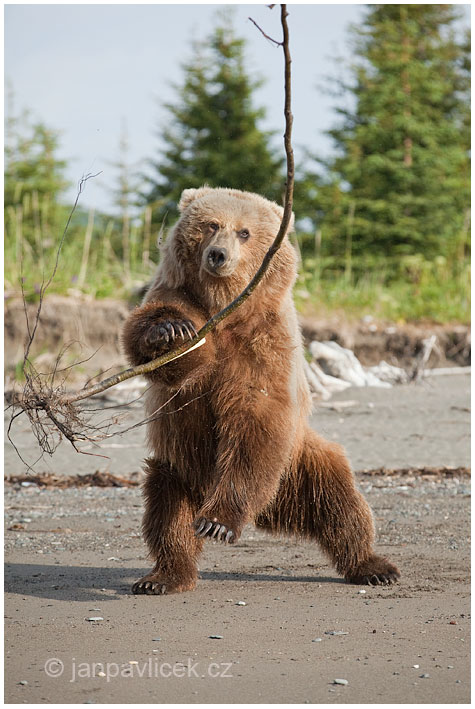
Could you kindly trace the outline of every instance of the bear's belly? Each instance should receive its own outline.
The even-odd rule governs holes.
[[[178,476],[191,485],[196,482],[205,485],[211,480],[215,465],[217,444],[216,432],[216,422],[212,410],[209,396],[207,392],[193,391],[179,392],[174,395],[168,390],[159,395],[155,391],[146,404],[148,416],[153,416],[147,431],[148,444],[154,458],[170,464]]]

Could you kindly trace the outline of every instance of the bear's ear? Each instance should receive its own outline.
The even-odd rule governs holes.
[[[282,222],[284,212],[284,208],[276,203],[271,201],[271,207],[274,212],[279,218]],[[293,212],[292,212],[287,233],[290,233],[294,231],[294,226],[295,216]]]
[[[198,198],[211,191],[213,189],[206,185],[198,189],[194,188],[187,189],[183,191],[178,206],[179,211],[181,213],[194,201]]]

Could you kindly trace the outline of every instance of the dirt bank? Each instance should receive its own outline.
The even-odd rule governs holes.
[[[31,356],[40,371],[52,370],[58,353],[67,345],[63,361],[63,366],[82,361],[75,369],[74,376],[80,379],[124,366],[125,362],[120,345],[120,331],[129,311],[127,303],[110,299],[97,301],[51,295],[45,299]],[[340,319],[325,319],[302,317],[301,321],[304,337],[307,343],[313,338],[321,341],[334,340],[343,346],[352,349],[364,365],[375,365],[383,358],[390,363],[409,368],[423,347],[423,340],[433,334],[437,335],[437,343],[429,361],[429,366],[468,365],[470,360],[470,328],[462,325],[406,324],[399,325],[369,321],[344,321]],[[23,302],[17,298],[8,298],[5,304],[5,357],[7,369],[11,374],[23,357],[23,351],[27,330]],[[35,320],[37,304],[28,304],[27,309],[30,322]]]
[[[352,350],[363,365],[372,367],[384,359],[391,364],[410,368],[423,348],[425,340],[435,334],[438,340],[428,362],[428,367],[443,367],[451,365],[465,366],[470,364],[471,346],[470,327],[463,325],[451,324],[417,323],[397,324],[386,322],[380,322],[369,319],[349,322],[341,319],[320,320],[315,317],[301,317],[300,321],[305,341],[309,343],[313,339],[319,341],[335,341],[342,346]]]

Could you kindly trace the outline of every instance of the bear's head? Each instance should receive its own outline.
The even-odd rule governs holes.
[[[161,270],[162,282],[168,280],[168,286],[190,288],[203,303],[211,307],[222,308],[242,291],[257,271],[265,255],[278,233],[283,213],[282,207],[256,194],[228,188],[211,188],[206,186],[198,189],[188,189],[183,192],[179,203],[180,219],[165,242]],[[286,290],[293,284],[296,271],[296,255],[286,235],[280,248],[272,259],[264,280],[273,291]],[[289,230],[293,229],[293,214]]]

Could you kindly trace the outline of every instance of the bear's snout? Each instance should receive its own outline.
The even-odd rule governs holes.
[[[225,247],[212,247],[208,250],[207,257],[208,265],[214,270],[218,269],[223,266],[226,262],[228,257],[228,253]]]
[[[206,249],[203,255],[203,266],[210,274],[220,276],[229,275],[233,270],[232,259],[228,250],[225,246],[211,245],[206,248]]]

